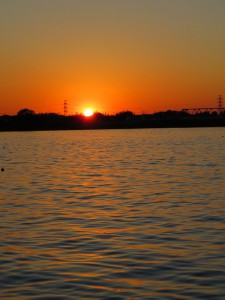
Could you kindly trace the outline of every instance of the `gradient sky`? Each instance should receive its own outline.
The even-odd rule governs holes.
[[[157,111],[171,109],[180,109],[188,107],[217,107],[216,100],[219,94],[225,95],[225,0],[0,0],[0,36],[1,40],[0,55],[0,114],[15,114],[22,108],[32,109],[36,112],[52,112],[63,113],[63,102],[67,98],[69,115],[81,111],[88,106],[101,113],[113,113],[125,110],[131,110],[136,113],[151,113]]]

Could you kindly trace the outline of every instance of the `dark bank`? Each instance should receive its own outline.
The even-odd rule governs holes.
[[[225,126],[225,112],[223,111],[218,112],[216,111],[211,112],[207,111],[191,113],[185,110],[177,111],[170,110],[149,114],[145,114],[137,115],[130,111],[123,111],[114,115],[104,114],[97,112],[90,117],[86,117],[82,114],[70,115],[67,116],[54,113],[43,113],[37,114],[33,111],[29,109],[22,109],[15,116],[5,115],[0,116],[0,131],[13,131],[58,130],[70,130],[93,129],[112,129],[135,128],[162,128],[197,127],[216,127]]]

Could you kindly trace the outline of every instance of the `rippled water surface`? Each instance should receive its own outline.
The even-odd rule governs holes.
[[[22,300],[35,299],[49,300],[92,299],[225,299],[225,135],[225,128],[159,129],[35,132],[0,133],[0,168],[4,167],[5,171],[0,174],[0,299]]]

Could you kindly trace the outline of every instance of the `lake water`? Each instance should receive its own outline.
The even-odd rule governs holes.
[[[95,130],[90,131],[15,132],[9,133],[0,132],[0,168],[4,167],[5,171],[0,174],[0,299],[23,300],[119,299],[225,299],[225,128],[190,128],[184,129]]]

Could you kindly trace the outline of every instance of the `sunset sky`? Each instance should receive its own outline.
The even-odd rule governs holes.
[[[114,113],[124,110],[130,110],[136,113],[149,113],[170,109],[180,109],[188,107],[216,107],[218,94],[225,96],[225,0],[0,0],[0,35],[1,39],[0,56],[0,114],[16,114],[21,108],[29,108],[37,113],[44,112],[63,113],[63,101],[68,100],[68,114],[81,112],[88,107],[103,113]]]

